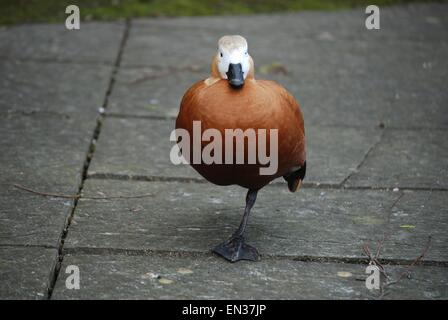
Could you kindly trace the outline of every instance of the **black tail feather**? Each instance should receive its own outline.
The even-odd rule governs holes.
[[[298,169],[283,176],[283,178],[287,181],[288,185],[288,189],[292,192],[295,192],[305,177],[306,173],[306,160],[303,165]]]

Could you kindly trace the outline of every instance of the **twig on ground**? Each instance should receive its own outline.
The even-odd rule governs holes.
[[[385,271],[385,270],[384,266],[380,263],[379,258],[380,253],[383,245],[386,238],[384,235],[383,238],[379,243],[375,256],[373,256],[368,245],[366,244],[363,245],[363,250],[369,259],[369,264],[373,264],[378,267],[381,273],[387,278],[389,278],[389,277]]]
[[[363,246],[363,250],[365,254],[369,259],[369,265],[374,265],[379,269],[380,273],[386,276],[387,278],[384,268],[380,262],[378,261],[379,251],[380,253],[380,249],[379,247],[375,256],[373,256],[369,247],[366,243]],[[372,296],[370,297],[376,300],[381,300],[385,294],[384,287],[380,281],[380,291],[378,296]]]
[[[37,191],[25,186],[18,184],[13,184],[14,187],[37,195],[48,197],[60,198],[73,199],[78,199],[83,198],[81,199],[96,200],[121,199],[130,199],[139,198],[152,197],[156,195],[154,194],[146,194],[131,196],[111,196],[97,197],[77,195],[71,195],[51,193]]]
[[[407,276],[408,277],[410,272],[415,265],[422,260],[428,251],[430,247],[431,241],[431,236],[428,236],[428,240],[424,249],[420,255],[409,265],[406,268],[403,272],[401,272],[397,280],[388,283],[388,285],[399,283],[398,282],[405,276]]]
[[[375,255],[375,259],[378,259],[382,248],[385,240],[386,238],[386,236],[384,235],[381,241],[378,242],[378,246],[377,251]]]
[[[384,243],[386,237],[384,236],[382,240],[378,244],[377,251],[375,256],[373,256],[368,245],[366,244],[363,245],[363,250],[366,255],[369,259],[369,264],[372,264],[378,267],[382,275],[384,275],[387,281],[385,283],[381,282],[380,288],[380,292],[379,296],[373,298],[377,299],[381,299],[390,292],[385,290],[387,287],[393,284],[397,284],[400,281],[406,276],[408,276],[413,267],[424,258],[430,247],[431,241],[431,236],[429,236],[425,247],[421,254],[416,258],[415,258],[411,264],[409,264],[403,272],[401,272],[396,280],[392,280],[390,276],[387,273],[383,265],[379,261],[379,256]]]
[[[43,192],[37,191],[22,185],[18,184],[13,184],[14,187],[34,194],[43,196],[48,197],[66,198],[69,199],[77,199],[81,196],[77,195],[72,195],[58,194]]]

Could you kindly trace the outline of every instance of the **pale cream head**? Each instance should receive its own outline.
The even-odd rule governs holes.
[[[251,66],[251,58],[248,52],[248,47],[247,42],[245,38],[239,35],[227,35],[220,38],[218,42],[218,51],[216,56],[216,60],[219,74],[222,79],[227,79],[227,73],[229,69],[229,64],[241,64],[244,80],[249,73]]]

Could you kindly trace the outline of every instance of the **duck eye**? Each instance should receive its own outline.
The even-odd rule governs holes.
[[[245,55],[248,55],[248,52],[246,50]]]
[[[221,51],[220,53],[220,57],[223,57],[223,53]]]

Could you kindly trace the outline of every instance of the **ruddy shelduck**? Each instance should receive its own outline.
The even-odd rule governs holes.
[[[213,251],[232,262],[244,259],[249,260],[259,260],[259,253],[255,248],[245,243],[244,235],[250,211],[254,204],[259,190],[276,178],[282,177],[286,180],[290,191],[296,192],[305,176],[306,168],[305,134],[303,117],[299,106],[295,99],[285,88],[273,81],[255,80],[253,59],[249,56],[247,41],[241,35],[222,36],[218,43],[218,51],[212,60],[210,77],[194,84],[185,94],[181,102],[180,109],[176,122],[176,129],[183,129],[193,135],[193,122],[200,121],[202,130],[215,129],[224,136],[226,129],[240,130],[254,129],[258,137],[259,129],[271,130],[277,128],[277,137],[278,165],[275,173],[267,175],[260,174],[260,169],[266,165],[259,162],[238,164],[218,163],[207,164],[203,162],[193,163],[192,158],[187,159],[194,169],[207,180],[218,185],[238,185],[248,189],[244,214],[240,226],[228,240],[215,247]],[[245,160],[250,151],[248,141],[244,141]],[[269,134],[267,139],[267,153],[271,152]],[[201,148],[205,148],[211,141],[201,141]],[[222,153],[226,150],[225,142],[222,147]]]

